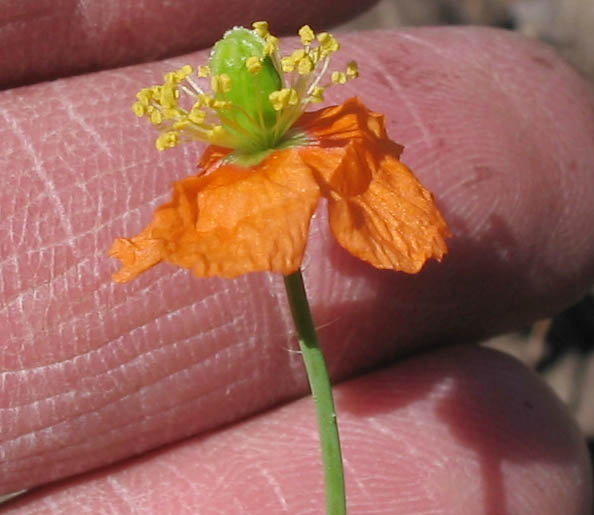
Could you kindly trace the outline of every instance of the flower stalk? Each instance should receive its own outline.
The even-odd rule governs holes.
[[[311,314],[300,269],[294,273],[284,277],[285,285],[300,346],[316,410],[325,478],[327,515],[342,515],[346,513],[346,502],[343,467],[338,428],[330,380],[324,357],[318,341],[317,335]]]
[[[322,198],[326,199],[330,229],[337,242],[352,255],[379,269],[417,273],[430,258],[440,261],[448,249],[444,240],[451,234],[430,193],[399,158],[403,147],[388,138],[383,116],[368,109],[357,97],[341,104],[306,113],[307,105],[322,102],[326,88],[357,78],[359,69],[353,60],[342,70],[329,70],[330,57],[340,48],[336,39],[327,32],[316,33],[307,24],[298,31],[302,47],[283,57],[276,37],[269,33],[266,21],[255,22],[251,30],[235,26],[214,46],[208,65],[185,66],[164,75],[164,83],[139,90],[132,110],[137,116],[146,118],[159,131],[155,148],[165,150],[186,142],[202,141],[210,144],[200,159],[197,171],[174,183],[171,201],[157,208],[151,221],[136,237],[116,239],[108,254],[122,261],[122,268],[112,276],[115,282],[126,283],[162,261],[191,270],[196,277],[236,277],[245,273],[268,271],[283,275],[317,414],[325,477],[327,515],[346,514],[345,484],[339,437],[330,380],[312,319],[300,270],[311,220]]]

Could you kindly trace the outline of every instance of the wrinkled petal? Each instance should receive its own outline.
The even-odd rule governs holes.
[[[108,256],[120,259],[123,265],[121,269],[112,276],[113,280],[121,283],[130,281],[146,270],[159,263],[163,258],[164,253],[163,251],[164,241],[151,239],[149,234],[141,234],[131,239],[117,238],[108,252]]]
[[[316,145],[323,148],[345,146],[353,140],[358,140],[374,142],[380,141],[386,146],[386,150],[392,153],[396,159],[400,157],[404,147],[388,139],[383,115],[368,110],[358,98],[353,97],[340,106],[333,106],[313,112],[305,112],[297,123],[300,129],[307,133],[316,141]]]
[[[274,151],[259,164],[248,168],[224,163],[224,158],[229,150],[213,146],[207,149],[200,163],[201,174],[176,182],[172,201],[158,209],[151,224],[135,238],[116,240],[109,254],[122,260],[123,267],[113,278],[124,283],[162,260],[191,270],[199,277],[213,276],[232,277],[249,272],[265,270],[289,274],[299,269],[305,248],[310,221],[321,194],[328,199],[330,226],[338,242],[353,255],[377,267],[416,273],[430,257],[440,260],[447,250],[444,240],[449,234],[446,223],[435,205],[432,195],[398,159],[403,148],[387,138],[383,116],[369,110],[356,97],[341,105],[303,114],[297,127],[309,136],[308,144],[296,148]]]
[[[445,222],[436,207],[430,192],[423,187],[408,168],[391,155],[386,154],[380,162],[367,189],[362,193],[345,197],[333,194],[329,199],[329,211],[331,228],[338,242],[353,255],[379,268],[387,268],[412,273],[418,272],[429,258],[441,260],[447,249],[443,238],[449,234]]]
[[[412,273],[418,272],[429,258],[441,259],[447,250],[444,239],[450,234],[447,225],[436,206],[432,194],[422,186],[409,169],[398,160],[402,147],[387,138],[383,117],[368,111],[357,99],[351,99],[343,105],[321,115],[318,122],[314,113],[304,121],[303,128],[320,143],[301,150],[302,159],[313,168],[323,194],[328,200],[329,216],[331,228],[338,242],[353,255],[379,268],[385,268]],[[341,117],[341,107],[346,113]]]
[[[302,161],[296,150],[282,150],[272,154],[256,166],[245,168],[230,164],[223,164],[214,170],[195,177],[189,177],[175,184],[173,200],[156,211],[152,222],[142,233],[132,239],[117,239],[109,254],[122,260],[123,268],[113,277],[116,281],[125,282],[162,260],[192,270],[195,275],[201,277],[215,276],[234,277],[248,272],[268,270],[288,275],[299,268],[305,248],[310,221],[320,196],[319,188],[309,169]]]

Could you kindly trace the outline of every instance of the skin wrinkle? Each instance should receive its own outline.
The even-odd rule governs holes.
[[[104,345],[108,345],[114,343],[138,329],[141,329],[147,326],[153,322],[167,316],[169,313],[156,314],[156,318],[152,318],[140,326],[134,326],[122,333],[118,334]],[[180,307],[176,308],[172,313],[175,313],[181,309],[198,305],[208,305],[209,298],[224,297],[228,295],[226,291],[217,291],[197,301],[195,299],[189,300],[187,304],[184,304]],[[201,329],[200,338],[208,337],[210,332],[222,328],[219,326],[207,330]],[[143,297],[146,292],[151,289],[152,285],[151,283],[144,288],[135,292],[138,296]],[[130,301],[130,296],[118,304],[110,306],[113,311],[125,305],[126,301]],[[88,354],[92,354],[95,350],[99,350],[101,348],[97,348],[73,357],[72,359],[84,356]],[[234,319],[226,323],[224,327],[228,325],[232,325],[236,322],[237,318]],[[111,289],[115,287],[106,281],[105,286]],[[70,360],[65,360],[60,363],[62,363]],[[37,368],[42,368],[46,365],[44,365]]]
[[[420,130],[423,137],[421,141],[425,146],[430,146],[433,141],[433,139],[430,132],[420,116],[418,110],[408,97],[398,80],[392,73],[385,73],[384,69],[377,57],[373,56],[373,58],[366,61],[366,65],[372,63],[375,70],[382,74],[385,79],[392,88],[397,91],[402,102]]]
[[[218,470],[212,472],[211,476],[217,478],[215,483],[213,484],[211,488],[207,488],[204,493],[201,497],[205,499],[205,504],[210,504],[209,500],[216,498],[225,485],[229,484],[229,478],[232,474],[234,470],[230,465],[223,470],[224,471]]]
[[[576,191],[574,198],[563,199],[566,201],[558,202],[555,207],[559,214],[550,227],[550,236],[543,244],[545,248],[549,248],[554,245],[553,241],[559,240],[565,231],[562,225],[562,220],[569,215],[572,204],[579,203],[581,199],[585,199],[587,191],[585,187],[576,187],[573,171],[570,168],[571,159],[567,159],[567,155],[572,156],[572,152],[564,148],[560,148],[559,151],[550,153],[561,171],[558,177],[559,184],[557,188],[562,192]],[[549,123],[555,123],[554,118],[547,105],[544,110],[549,119]],[[583,231],[584,239],[590,239],[588,232]],[[558,148],[562,145],[563,141],[556,141]],[[558,88],[549,88],[550,91],[556,91]]]
[[[24,217],[22,221],[20,233],[15,241],[14,239],[15,235],[15,227],[13,218],[9,218],[4,221],[0,222],[0,227],[4,231],[4,234],[9,234],[10,237],[15,248],[22,247],[25,240],[26,232],[25,227],[29,226],[29,214],[28,203],[24,205],[22,210]],[[47,198],[47,192],[42,192],[37,195],[34,198],[31,202],[35,202],[39,199],[43,198]],[[18,205],[13,207],[12,211],[16,214],[20,214]],[[8,259],[17,257],[16,253],[11,255]],[[2,228],[5,222],[8,227],[6,229]],[[4,263],[4,259],[0,261],[0,266]]]
[[[71,223],[64,206],[57,193],[55,186],[47,172],[45,170],[41,161],[30,140],[20,127],[17,120],[3,113],[3,117],[14,132],[22,142],[22,146],[27,155],[32,159],[33,165],[33,170],[46,187],[48,192],[48,197],[53,205],[63,229],[66,234],[67,241],[72,250],[73,254],[77,257],[77,249],[73,244],[75,238]]]
[[[167,471],[167,475],[170,475],[176,478],[183,484],[185,488],[195,493],[196,497],[203,494],[203,490],[199,488],[197,484],[189,478],[184,475],[179,473],[175,465],[176,464],[171,464],[165,461],[165,462],[161,464],[161,467]]]
[[[352,465],[348,459],[343,456],[342,460],[345,471],[345,476],[354,482],[358,489],[362,495],[363,493],[364,501],[371,504],[373,501],[373,495],[370,494],[363,480],[358,477],[356,470]]]
[[[38,173],[41,178],[44,174],[43,172],[40,176],[39,172],[43,167],[38,160],[33,148],[29,146],[28,149],[29,154],[33,160],[34,164],[34,168]],[[18,298],[7,302],[3,302],[3,305],[0,311],[1,312],[11,307],[12,304],[22,303],[22,301]],[[74,246],[70,240],[73,236],[69,237],[68,234],[69,229],[71,232],[71,226],[66,226],[65,229],[67,240],[66,241],[71,249],[74,249]],[[5,114],[4,117],[7,122],[11,123],[14,128],[16,122],[13,118]],[[51,200],[53,190],[49,186],[47,190],[44,195]],[[52,269],[54,268],[54,264],[55,254],[50,252],[50,256]],[[57,191],[56,194],[53,198],[54,201],[59,203],[63,212],[63,205],[57,200]],[[51,281],[47,284],[50,289],[50,296],[52,292],[51,289],[53,284]],[[52,248],[56,248],[61,244],[60,243],[52,245]],[[56,207],[57,210],[60,211],[60,207]],[[18,127],[15,129],[20,130]],[[17,277],[20,274],[16,274]],[[27,219],[25,217],[25,222]],[[43,248],[39,250],[44,250]],[[16,263],[18,266],[18,261]],[[4,259],[2,263],[4,263]],[[18,288],[19,290],[22,288]]]
[[[120,483],[116,478],[112,477],[108,477],[107,480],[112,489],[112,494],[125,506],[129,509],[131,513],[134,513],[137,507],[134,501],[134,496],[130,490]]]
[[[455,185],[454,185],[444,192],[443,196],[447,198],[448,197],[450,196],[451,192],[451,190],[455,188],[457,186]],[[484,219],[486,224],[487,218],[486,213],[482,213]],[[491,206],[490,209],[492,211],[498,206]],[[482,227],[478,226],[477,226],[477,232]],[[505,93],[506,89],[502,91]],[[509,97],[509,94],[505,96]],[[518,195],[516,195],[516,198],[518,198]],[[492,73],[497,73],[496,71]],[[458,187],[460,184],[459,182]],[[509,80],[508,83],[509,85]]]
[[[453,56],[444,51],[444,49],[437,46],[428,41],[421,38],[415,36],[409,32],[399,31],[395,33],[397,38],[400,38],[408,42],[412,42],[420,46],[427,48],[433,52],[441,58],[446,59],[452,62],[456,63],[456,57]],[[472,62],[467,63],[472,65]]]
[[[165,381],[170,379],[183,372],[190,372],[196,367],[208,368],[209,362],[216,360],[218,355],[228,352],[228,349],[238,344],[234,343],[218,349],[217,351],[191,366],[183,365],[187,368],[181,368],[167,371],[167,374],[159,377],[151,383],[146,383],[137,389],[106,403],[95,405],[87,411],[78,412],[76,417],[72,419],[72,413],[68,413],[67,417],[71,417],[70,421],[81,419],[90,414],[104,410],[117,403],[121,403],[140,395],[143,391],[147,391]],[[48,425],[36,428],[26,433],[21,434],[16,438],[12,438],[3,442],[7,444],[18,442],[20,438],[32,436],[39,432],[50,430],[69,419],[64,419],[60,419]],[[66,392],[62,392],[53,396],[35,401],[29,404],[14,406],[8,409],[14,409],[18,412],[19,408],[28,407],[35,409],[40,405],[47,401],[54,400],[63,396],[72,396],[79,392],[76,390],[71,390]],[[103,373],[96,376],[86,376],[90,378],[102,377],[104,375],[114,374],[117,369],[122,368],[129,368],[144,360],[146,354],[151,354],[152,350],[147,352],[134,358],[128,362],[107,370]],[[204,393],[208,395],[213,392],[207,389]],[[160,346],[157,350],[163,349]],[[219,390],[218,386],[214,391]],[[146,413],[142,412],[141,417]]]
[[[287,502],[283,494],[282,489],[279,483],[275,479],[273,475],[267,470],[265,466],[261,465],[256,465],[256,468],[265,479],[268,484],[270,485],[271,489],[274,493],[282,511],[282,512],[289,513],[289,508]]]
[[[36,367],[30,367],[11,370],[6,370],[0,372],[0,376],[4,376],[4,374],[16,374],[35,372],[33,371],[50,369],[53,367],[61,367],[69,363],[73,363],[78,360],[87,358],[96,354],[99,355],[106,346],[113,344],[119,344],[118,340],[138,330],[143,331],[147,325],[157,322],[162,317],[166,317],[170,312],[158,314],[156,318],[152,319],[141,325],[136,325],[112,338],[99,346],[86,351],[61,360],[42,364]],[[56,328],[59,333],[61,328],[70,324],[66,321],[54,325],[52,328]],[[176,309],[182,309],[192,304],[188,304]],[[116,309],[125,303],[118,305],[111,308]]]
[[[0,312],[7,311],[14,304],[20,303],[25,298],[31,294],[34,296],[36,293],[36,289],[43,287],[52,288],[52,286],[55,282],[68,276],[70,272],[79,268],[88,262],[89,258],[85,258],[70,265],[68,265],[66,269],[53,275],[50,281],[43,280],[39,283],[30,286],[14,296],[6,302],[3,302]],[[50,250],[62,248],[62,242],[57,243],[42,250]],[[73,248],[72,243],[65,240],[69,247]],[[55,259],[55,253],[50,252],[50,256]],[[30,251],[32,255],[38,254],[40,252]],[[15,258],[16,260],[19,256],[17,254]]]
[[[201,461],[209,461],[209,454],[195,454],[193,452],[200,453],[200,449],[195,447],[193,448],[187,448],[181,447],[182,452],[184,452],[186,456],[190,457],[192,464],[192,470],[197,470],[196,465],[196,460]],[[214,445],[210,446],[211,451],[210,455],[226,455],[224,444],[222,447],[220,440],[219,443]],[[261,429],[267,432],[268,430],[266,426],[265,427],[266,422],[264,418]],[[234,436],[233,438],[224,440],[229,444],[237,439]],[[184,461],[183,456],[178,456],[178,463],[183,463]],[[236,452],[232,448],[227,450],[233,455]],[[282,426],[286,424],[283,424],[284,420],[279,420],[277,422]],[[263,434],[262,436],[263,444],[266,439],[266,434]],[[260,447],[264,453],[266,448],[267,448],[266,445]],[[218,441],[218,437],[213,437],[214,441]],[[359,449],[365,449],[365,446],[359,446]],[[258,434],[258,431],[253,431],[252,434]],[[250,448],[257,448],[257,446],[251,445]],[[312,441],[314,441],[316,437],[312,436]],[[240,465],[244,460],[240,458]],[[171,456],[170,460],[171,459],[175,459],[175,456]],[[228,464],[232,462],[232,460],[228,460]],[[212,476],[212,470],[208,474]],[[411,416],[414,416],[414,413],[411,413]],[[199,481],[199,477],[195,478]],[[245,510],[249,512],[249,509]],[[304,405],[305,401],[302,402]],[[359,429],[363,429],[362,427]],[[200,459],[202,455],[202,459]],[[414,488],[412,491],[414,492]]]
[[[62,366],[75,360],[88,357],[100,352],[102,348],[107,346],[113,343],[118,345],[118,341],[137,330],[143,330],[149,325],[157,321],[171,313],[176,313],[176,311],[192,306],[207,304],[209,297],[226,296],[225,292],[218,291],[205,297],[198,301],[194,299],[178,307],[173,311],[158,314],[143,324],[134,326],[111,337],[111,339],[100,346],[58,361],[57,362],[45,363],[37,367],[22,368],[17,370],[5,370],[0,372],[0,376],[6,373],[23,372],[27,372],[46,369],[53,366]],[[110,306],[111,310],[116,310],[128,304],[133,297],[127,297],[121,302]],[[140,290],[136,290],[137,297],[143,297],[146,292],[153,286],[152,283]],[[207,330],[201,330],[201,337],[208,336],[210,332],[221,328],[215,327]],[[61,327],[69,325],[69,322],[65,321],[49,327],[55,328],[59,331]],[[113,285],[108,282],[101,283],[101,288],[113,289]],[[230,322],[231,326],[236,319]]]
[[[111,428],[107,431],[107,435],[112,434],[119,434],[123,435],[121,441],[107,439],[110,445],[101,445],[101,443],[95,440],[96,447],[95,451],[99,451],[103,452],[108,451],[110,447],[117,446],[121,443],[127,441],[132,438],[137,441],[140,436],[136,428],[131,431],[134,436],[128,436],[123,433],[123,430],[129,427],[134,428],[139,420],[142,420],[142,416],[133,420],[126,424]],[[61,457],[59,451],[51,450],[49,451],[39,452],[33,457],[38,457],[55,454],[55,462],[63,465],[77,458],[69,458]],[[86,437],[81,436],[80,441],[73,444],[71,443],[66,451],[72,451],[78,448],[85,450],[88,445],[87,437],[91,437],[96,436],[91,433],[87,433]],[[166,419],[168,413],[188,402],[182,402],[162,412],[162,418]],[[34,464],[24,468],[16,467],[16,470],[23,472],[35,469],[36,465]],[[26,456],[17,460],[13,459],[11,461],[14,465],[27,460],[31,456]],[[26,437],[33,443],[35,435],[31,434]],[[220,387],[207,394],[210,395],[220,390]],[[98,434],[104,435],[105,431],[100,431]],[[142,446],[137,452],[145,450]],[[189,416],[190,420],[194,418]],[[15,468],[13,464],[12,468]]]

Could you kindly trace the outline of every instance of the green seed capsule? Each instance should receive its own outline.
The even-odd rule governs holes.
[[[270,141],[271,129],[276,123],[277,115],[269,100],[269,94],[282,88],[282,81],[271,59],[264,51],[265,41],[253,31],[243,28],[236,28],[227,32],[224,37],[215,44],[210,59],[209,65],[213,78],[213,85],[217,85],[215,99],[228,103],[228,106],[219,110],[223,127],[239,141],[243,141],[244,150],[262,150],[275,142]],[[258,58],[261,66],[252,66],[254,56]]]

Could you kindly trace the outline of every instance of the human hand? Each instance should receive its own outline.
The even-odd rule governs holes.
[[[305,275],[315,316],[331,369],[338,380],[371,370],[364,377],[337,385],[336,394],[346,466],[348,499],[353,513],[434,511],[496,514],[505,506],[509,513],[587,513],[591,492],[584,444],[564,410],[537,378],[507,357],[480,348],[456,346],[557,311],[581,295],[594,275],[594,244],[587,235],[594,208],[593,154],[594,104],[590,87],[547,49],[508,33],[476,29],[429,29],[342,37],[343,50],[336,58],[359,60],[362,76],[329,99],[359,94],[371,108],[386,114],[391,137],[405,145],[403,159],[434,193],[454,233],[447,258],[414,277],[377,270],[354,260],[334,244],[320,213],[311,232]],[[195,280],[185,271],[160,266],[129,285],[113,285],[108,277],[117,267],[104,256],[114,236],[135,231],[149,218],[153,207],[168,197],[170,182],[188,174],[200,151],[194,147],[159,155],[152,147],[153,134],[131,116],[129,102],[138,88],[159,79],[163,72],[186,62],[204,62],[205,51],[192,56],[4,92],[0,97],[5,149],[4,224],[1,327],[6,328],[2,357],[3,453],[1,483],[4,492],[34,485],[118,461],[117,465],[62,482],[19,501],[8,512],[77,511],[225,513],[315,512],[323,503],[323,487],[311,400],[307,397],[275,410],[270,407],[308,393],[299,357],[291,352],[293,335],[280,277],[259,273],[232,280]],[[134,460],[122,461],[135,454],[210,430],[210,432]],[[393,363],[397,356],[422,350],[406,359]],[[239,419],[268,409],[246,422]]]

